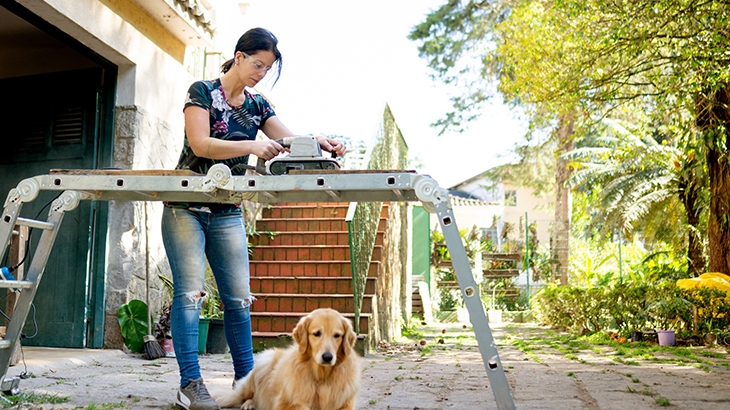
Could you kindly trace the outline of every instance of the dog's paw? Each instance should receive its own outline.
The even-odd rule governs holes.
[[[241,407],[242,410],[255,410],[255,404],[253,400],[251,399],[246,400]]]

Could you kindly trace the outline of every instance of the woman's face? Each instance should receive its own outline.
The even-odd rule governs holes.
[[[269,51],[261,51],[251,54],[244,53],[239,51],[240,52],[236,52],[236,60],[239,73],[239,76],[246,86],[253,87],[265,76],[272,67],[276,59],[273,53]]]

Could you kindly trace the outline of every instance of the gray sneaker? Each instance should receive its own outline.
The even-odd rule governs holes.
[[[215,401],[210,395],[204,384],[203,379],[199,378],[191,382],[184,388],[179,388],[176,399],[176,404],[186,410],[220,410],[220,408]]]

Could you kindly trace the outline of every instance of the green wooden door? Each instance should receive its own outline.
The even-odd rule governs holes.
[[[4,147],[0,162],[0,195],[5,195],[24,178],[48,173],[50,169],[63,168],[70,169],[95,168],[98,163],[100,148],[100,125],[103,112],[100,108],[103,70],[101,68],[0,80],[0,86],[4,96],[0,102],[0,133]],[[106,232],[104,204],[82,201],[78,208],[65,215],[36,296],[23,332],[27,337],[22,344],[55,347],[99,347],[99,319],[95,316],[103,312],[103,296],[99,299],[97,278],[103,278],[96,249],[104,240],[98,232]],[[23,205],[21,217],[46,220],[48,212],[47,204],[59,193],[43,191],[35,201]],[[31,235],[31,253],[26,262],[28,266],[41,232],[36,228]]]
[[[413,206],[412,217],[413,220],[412,241],[413,246],[412,251],[412,262],[413,260],[412,272],[413,276],[422,276],[424,281],[428,284],[430,284],[430,228],[430,214],[424,210],[422,206]]]

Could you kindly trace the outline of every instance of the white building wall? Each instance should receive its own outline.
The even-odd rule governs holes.
[[[99,0],[17,0],[20,4],[73,37],[98,54],[118,66],[113,161],[113,167],[124,169],[172,169],[176,164],[183,142],[183,105],[188,87],[193,81],[203,77],[202,63],[191,58],[205,58],[203,47],[189,46],[181,55],[173,56]],[[145,299],[146,263],[150,265],[153,312],[160,310],[165,291],[157,274],[170,275],[160,235],[161,202],[112,201],[110,205],[107,244],[106,322],[105,337],[106,347],[120,347],[121,340],[116,323],[117,308],[132,299]],[[211,0],[210,3],[220,6],[219,15],[224,16],[226,26],[233,26],[242,34],[245,28],[244,24],[235,24],[236,16],[241,17],[237,2]],[[228,40],[226,46],[230,47],[225,58],[232,56],[235,44]],[[150,256],[146,256],[147,238],[149,238]],[[119,5],[124,1],[107,3]],[[159,33],[160,27],[151,27]]]
[[[513,237],[524,241],[525,233],[524,219],[526,214],[528,223],[531,224],[536,223],[537,227],[539,246],[547,249],[550,245],[550,231],[552,222],[554,219],[552,207],[549,199],[534,196],[531,189],[515,187],[510,184],[504,184],[504,191],[516,190],[517,196],[516,206],[505,205],[504,210],[504,221],[509,222],[514,224],[515,230]]]

